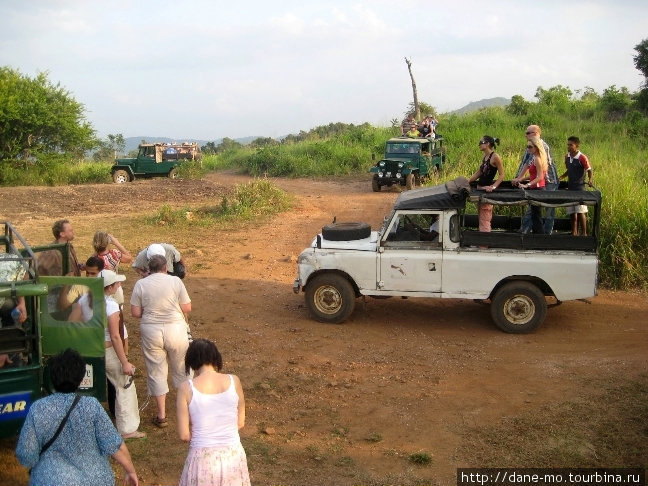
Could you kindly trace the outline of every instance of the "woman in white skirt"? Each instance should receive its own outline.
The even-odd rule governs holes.
[[[241,384],[238,376],[219,373],[222,368],[222,357],[215,345],[206,339],[196,339],[189,345],[185,358],[185,369],[188,376],[194,370],[194,378],[182,383],[178,389],[177,398],[177,426],[180,439],[191,443],[180,481],[180,486],[249,486],[250,482],[245,451],[241,444],[239,433],[245,422],[245,402]]]

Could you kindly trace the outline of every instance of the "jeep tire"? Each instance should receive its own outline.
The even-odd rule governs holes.
[[[523,281],[513,281],[506,284],[497,290],[491,302],[491,315],[497,327],[507,333],[528,333],[536,329],[545,319],[547,308],[545,296],[537,286],[529,282]]]
[[[344,276],[333,273],[326,273],[315,276],[307,285],[305,295],[306,304],[310,312],[315,319],[321,322],[334,323],[341,323],[347,319],[353,312],[355,305],[355,293],[351,284]]]
[[[175,167],[171,169],[168,174],[169,179],[177,179],[178,177],[177,169]]]
[[[360,222],[346,222],[342,223],[332,223],[327,225],[322,228],[322,235],[324,239],[331,241],[346,241],[362,239],[369,237],[371,234],[371,227],[369,224]]]
[[[119,184],[122,183],[130,182],[130,177],[127,171],[125,170],[120,169],[115,171],[114,170],[112,177],[114,182]]]

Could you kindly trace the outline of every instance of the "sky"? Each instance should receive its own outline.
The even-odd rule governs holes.
[[[648,0],[541,0],[533,2],[514,0],[466,0],[417,2],[333,0],[248,0],[243,3],[219,0],[22,0],[0,0],[0,66],[8,66],[30,77],[46,71],[52,84],[59,84],[86,108],[86,117],[102,139],[111,134],[208,140],[249,137],[279,137],[335,122],[388,126],[393,118],[401,119],[412,100],[412,87],[405,60],[410,58],[419,99],[443,114],[484,98],[520,96],[533,102],[537,87],[567,86],[576,93],[589,86],[599,93],[612,85],[638,91],[644,78],[634,66],[635,46],[648,36]]]

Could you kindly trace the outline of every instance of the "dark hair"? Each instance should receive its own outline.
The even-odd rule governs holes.
[[[167,262],[165,256],[159,255],[153,255],[148,262],[149,271],[152,273],[156,273],[161,272],[164,268],[166,272]]]
[[[570,136],[567,140],[569,141],[567,142],[572,142],[578,145],[580,144],[580,139],[576,136]]]
[[[67,219],[63,219],[61,220],[57,220],[54,224],[52,228],[52,233],[53,231],[54,238],[58,240],[59,237],[61,232],[63,231],[65,224],[69,224],[69,220]]]
[[[51,382],[56,391],[64,393],[71,393],[77,390],[85,375],[86,371],[86,363],[80,354],[74,349],[69,348],[51,358],[48,362]]]
[[[90,256],[86,261],[85,265],[87,266],[85,267],[95,267],[99,269],[100,271],[104,269],[105,264],[103,259],[97,256]]]
[[[199,338],[194,340],[190,343],[185,356],[185,369],[187,376],[190,372],[190,370],[198,370],[202,365],[209,364],[213,366],[219,371],[222,369],[222,357],[215,344],[211,341],[201,338]]]
[[[495,138],[488,135],[484,135],[482,138],[482,140],[486,141],[488,143],[491,148],[495,148],[500,142],[499,138]]]

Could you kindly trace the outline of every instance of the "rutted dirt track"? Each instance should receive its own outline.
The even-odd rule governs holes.
[[[3,188],[0,220],[9,219],[32,244],[51,241],[50,227],[55,219],[69,217],[76,231],[75,245],[80,258],[90,255],[93,231],[106,228],[134,253],[153,241],[174,243],[188,262],[190,273],[185,282],[194,304],[190,322],[194,335],[215,340],[224,356],[226,371],[240,375],[247,399],[247,424],[242,432],[253,484],[313,485],[336,484],[452,484],[458,466],[476,466],[463,451],[474,426],[497,425],[500,421],[554,403],[576,399],[587,393],[592,379],[614,381],[615,377],[634,378],[648,372],[648,300],[645,294],[603,291],[589,303],[570,302],[549,310],[546,322],[536,333],[520,336],[503,334],[491,323],[488,306],[460,300],[398,299],[359,301],[355,312],[345,325],[325,325],[309,320],[301,295],[295,296],[290,288],[296,273],[296,257],[320,228],[337,216],[338,221],[367,221],[377,228],[398,194],[393,192],[372,193],[368,179],[323,181],[279,179],[273,182],[294,196],[294,209],[259,225],[224,231],[196,229],[191,235],[163,225],[153,228],[141,224],[142,216],[153,213],[162,203],[178,207],[218,204],[234,184],[248,179],[230,174],[213,174],[205,181],[154,180],[122,185],[71,186],[63,188]],[[150,404],[142,413],[142,426],[150,438],[128,443],[143,484],[177,484],[188,447],[175,438],[173,392],[169,397],[171,427],[160,431],[149,424],[155,408]],[[26,484],[26,475],[12,458],[13,441],[5,441],[0,452],[0,484]],[[139,370],[145,370],[139,348],[137,323],[132,318],[127,321],[131,335],[131,356]],[[408,461],[408,455],[418,452],[430,454],[432,463],[421,467]],[[146,399],[145,379],[142,374],[136,382],[141,405]],[[125,267],[127,296],[137,275]]]

